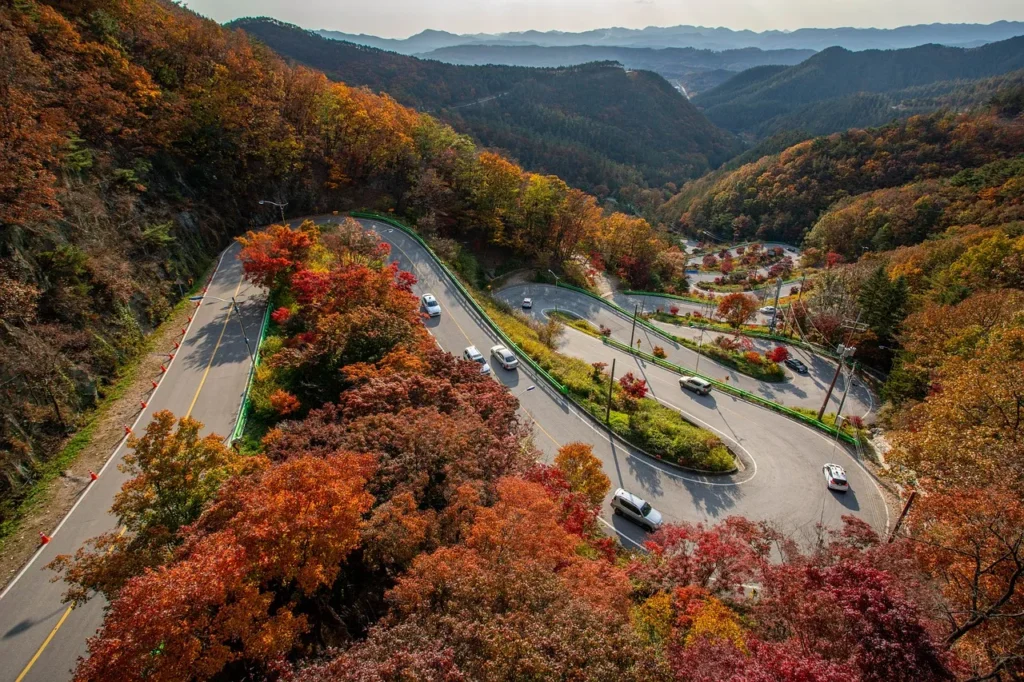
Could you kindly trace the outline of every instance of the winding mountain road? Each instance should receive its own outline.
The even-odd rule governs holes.
[[[591,443],[613,483],[645,497],[671,521],[714,521],[733,514],[771,521],[784,531],[810,538],[817,523],[836,527],[844,514],[856,514],[881,531],[888,527],[888,512],[881,492],[854,452],[813,429],[746,402],[717,393],[702,397],[680,391],[675,373],[647,364],[581,333],[569,332],[564,350],[591,362],[616,360],[619,373],[631,371],[648,379],[652,397],[682,412],[689,420],[717,432],[741,457],[744,469],[736,475],[719,477],[688,474],[651,459],[613,438],[528,368],[510,372],[495,367],[495,377],[519,397],[524,416],[534,424],[536,443],[549,461],[561,445],[576,441]],[[96,481],[86,490],[52,536],[0,596],[0,682],[44,682],[69,679],[78,658],[86,652],[86,641],[102,623],[104,603],[99,597],[72,611],[61,602],[64,585],[49,581],[53,573],[42,568],[58,554],[71,554],[90,538],[118,528],[108,509],[126,477],[116,468],[126,450],[122,442]],[[249,372],[249,359],[241,327],[226,301],[237,296],[242,323],[253,339],[265,306],[264,293],[244,282],[235,244],[224,252],[203,304],[198,308],[181,348],[133,429],[140,434],[155,411],[167,409],[179,415],[190,414],[204,423],[206,432],[231,433]],[[425,323],[441,348],[458,355],[471,344],[485,352],[498,341],[427,252],[410,235],[388,225],[368,220],[360,221],[392,246],[392,257],[418,278],[415,293],[434,293],[442,307],[442,315]],[[820,468],[827,461],[839,462],[847,468],[852,490],[843,496],[826,490]],[[601,520],[627,543],[640,544],[646,533],[627,521],[613,516],[605,503]]]

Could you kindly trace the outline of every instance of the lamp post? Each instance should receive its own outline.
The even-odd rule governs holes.
[[[700,328],[700,334],[698,347],[697,352],[697,358],[695,368],[695,372],[699,372],[699,363],[701,355],[701,351],[703,339],[705,329],[702,325]]]
[[[530,385],[530,386],[516,394],[517,399],[525,393],[533,390],[537,387],[534,385]]]
[[[259,200],[259,205],[271,205],[275,206],[279,208],[281,213],[282,224],[284,224],[285,220],[284,208],[289,204],[287,202],[281,203],[276,202],[268,200]]]
[[[255,364],[254,355],[248,337],[247,333],[241,318],[241,313],[234,296],[229,300],[217,297],[202,295],[190,297],[190,301],[200,301],[207,298],[214,300],[232,304],[229,310],[229,314],[233,311],[237,311],[236,319],[238,320],[240,328],[243,334],[243,338],[252,364]]]

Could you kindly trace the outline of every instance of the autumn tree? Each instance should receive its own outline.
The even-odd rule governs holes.
[[[581,443],[571,443],[560,447],[554,461],[555,465],[565,476],[571,491],[581,494],[595,506],[602,503],[610,488],[610,480],[603,471],[601,461],[593,455],[592,448],[589,444]]]
[[[153,680],[210,679],[227,670],[270,666],[287,654],[311,625],[307,615],[297,612],[297,601],[332,585],[347,555],[358,546],[361,518],[373,501],[362,487],[373,466],[368,457],[339,454],[327,458],[295,457],[260,474],[232,479],[218,500],[186,535],[185,545],[173,563],[129,580],[115,599],[98,634],[89,640],[90,657],[80,662],[75,678],[86,680]]]
[[[73,556],[60,555],[48,567],[60,572],[70,587],[64,599],[78,605],[86,601],[94,591],[101,593],[109,600],[113,600],[127,580],[149,568],[158,566],[168,561],[179,542],[178,531],[196,520],[220,489],[225,480],[246,470],[257,470],[265,464],[262,458],[244,458],[225,444],[220,436],[211,434],[201,438],[202,423],[188,417],[177,419],[167,410],[155,413],[142,438],[132,437],[119,468],[131,477],[115,497],[110,511],[117,516],[122,529],[93,538]]]
[[[733,328],[738,328],[753,318],[757,310],[757,301],[754,297],[737,292],[722,297],[717,306],[716,315],[722,318]]]
[[[317,240],[319,230],[312,221],[306,221],[297,230],[285,225],[273,225],[265,230],[258,232],[251,231],[236,240],[243,246],[238,257],[242,262],[246,275],[252,282],[268,289],[272,289],[282,286],[290,275],[296,271],[310,249]]]
[[[905,535],[911,548],[911,556],[927,578],[940,592],[941,598],[934,602],[937,621],[944,624],[943,641],[969,665],[974,679],[997,679],[1003,675],[1012,678],[1024,673],[1024,658],[1020,646],[1024,631],[1024,590],[1020,587],[1024,577],[1024,508],[1018,492],[1002,484],[981,489],[964,488],[946,493],[924,495],[910,518]]]

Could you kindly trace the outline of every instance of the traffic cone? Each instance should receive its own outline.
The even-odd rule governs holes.
[[[141,407],[142,409],[146,409],[148,405],[149,404],[145,401],[140,401]]]
[[[95,481],[98,480],[99,476],[94,472],[90,470],[89,472],[91,481]]]
[[[42,532],[39,533],[40,539],[40,545],[44,545],[48,544],[51,540],[51,538]]]
[[[180,345],[178,341],[175,341],[173,342],[175,350],[180,348]]]
[[[167,368],[163,365],[160,366],[161,372],[161,373],[165,373],[167,372]]]
[[[151,380],[152,388],[155,389],[158,387],[158,382],[154,380]]]
[[[193,317],[191,316],[188,317],[188,322],[191,323],[193,319]]]
[[[126,425],[124,427],[125,434],[130,435],[132,432],[132,430],[130,426]]]
[[[169,353],[168,356],[170,360],[173,360],[175,356],[175,354],[173,353]]]
[[[186,333],[186,328],[181,328],[180,333],[183,337]]]

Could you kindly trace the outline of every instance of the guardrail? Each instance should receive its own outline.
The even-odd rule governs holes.
[[[262,343],[264,339],[269,322],[271,302],[268,297],[267,307],[265,311],[256,345],[255,356],[251,365],[238,416],[234,430],[229,438],[227,443],[232,443],[238,439],[244,431],[251,407],[249,395],[256,370],[260,364]]]
[[[538,364],[521,348],[494,322],[461,281],[447,266],[426,242],[412,229],[396,219],[389,216],[367,211],[356,211],[348,213],[353,217],[379,221],[401,230],[413,239],[432,256],[435,262],[444,272],[480,318],[495,332],[498,337],[536,372],[555,387],[564,395],[568,394],[568,389]]]
[[[658,365],[682,375],[700,377],[722,391],[795,419],[832,435],[837,436],[845,442],[856,445],[860,444],[859,439],[814,418],[728,384],[646,353],[632,348],[627,345],[603,336],[603,343]]]
[[[570,399],[567,388],[540,366],[524,351],[508,337],[477,302],[475,298],[426,242],[408,226],[389,216],[367,211],[356,211],[348,213],[353,217],[379,221],[401,230],[412,238],[428,252],[473,309],[487,325],[535,371]],[[796,411],[714,379],[700,375],[645,353],[638,351],[616,341],[603,337],[604,343],[680,373],[704,378],[719,389],[741,398],[794,418],[833,435],[837,435],[846,442],[855,444],[859,442],[856,438]],[[627,317],[632,318],[631,314],[615,304],[579,287],[560,283],[556,286],[579,292],[601,301]],[[638,317],[637,322],[663,337],[678,343],[674,336]]]

